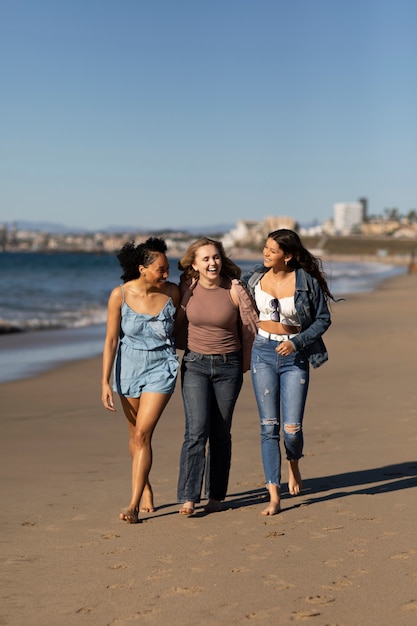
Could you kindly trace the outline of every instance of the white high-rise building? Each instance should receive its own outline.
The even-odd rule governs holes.
[[[336,234],[346,235],[351,233],[361,226],[364,220],[364,206],[362,202],[343,202],[334,204],[334,227]]]

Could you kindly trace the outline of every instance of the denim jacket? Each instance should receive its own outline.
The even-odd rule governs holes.
[[[303,350],[313,368],[317,368],[328,360],[328,354],[322,336],[331,324],[331,319],[326,298],[317,280],[300,267],[296,271],[296,283],[294,299],[296,310],[300,321],[301,329],[299,333],[290,340],[296,350]],[[264,265],[257,265],[253,270],[242,277],[253,299],[255,298],[254,290],[256,285],[268,270]]]

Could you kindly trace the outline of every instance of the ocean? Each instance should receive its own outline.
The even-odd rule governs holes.
[[[0,383],[32,376],[67,361],[99,355],[104,342],[107,299],[113,287],[120,283],[121,270],[115,255],[74,253],[0,253]],[[333,295],[346,295],[362,292],[371,292],[382,280],[405,272],[405,268],[376,262],[333,262],[323,263]],[[179,273],[177,267],[178,259],[172,258],[170,262],[170,280],[178,283]],[[251,269],[257,262],[252,260],[236,260],[243,273]]]

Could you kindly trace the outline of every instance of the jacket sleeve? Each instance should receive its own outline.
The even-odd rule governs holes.
[[[239,300],[240,329],[242,348],[243,369],[244,373],[250,369],[251,353],[252,347],[258,328],[258,316],[254,302],[244,286],[241,282],[236,279],[232,281],[236,289]]]
[[[174,324],[174,340],[176,349],[186,350],[188,339],[188,321],[186,313],[186,307],[191,296],[192,296],[196,282],[190,282],[182,280],[180,282],[180,295],[181,293],[180,305],[177,311]]]
[[[255,296],[254,290],[256,285],[260,280],[267,270],[267,268],[262,264],[257,264],[253,269],[246,273],[241,277],[241,281],[246,288],[246,289],[254,300]]]
[[[314,279],[309,282],[308,298],[303,298],[298,294],[301,306],[296,308],[300,318],[301,326],[301,332],[291,339],[291,341],[297,350],[308,347],[321,338],[331,324],[331,318],[326,298],[318,282]]]

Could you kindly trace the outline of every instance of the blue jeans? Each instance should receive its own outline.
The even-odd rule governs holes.
[[[222,500],[226,497],[231,460],[231,428],[233,411],[243,382],[241,351],[222,355],[204,355],[188,350],[184,355],[181,368],[182,393],[185,413],[185,435],[181,453],[178,486],[178,502],[200,502],[204,472],[206,468],[206,493],[210,499]],[[209,443],[209,461],[205,461],[207,439]]]
[[[252,349],[251,372],[253,386],[259,412],[262,458],[267,487],[270,484],[280,486],[281,478],[281,461],[280,440],[281,418],[282,416],[283,437],[287,460],[299,460],[303,454],[303,435],[302,424],[309,382],[309,363],[303,351],[297,351],[285,357],[278,354],[275,349],[280,343],[257,335]]]

